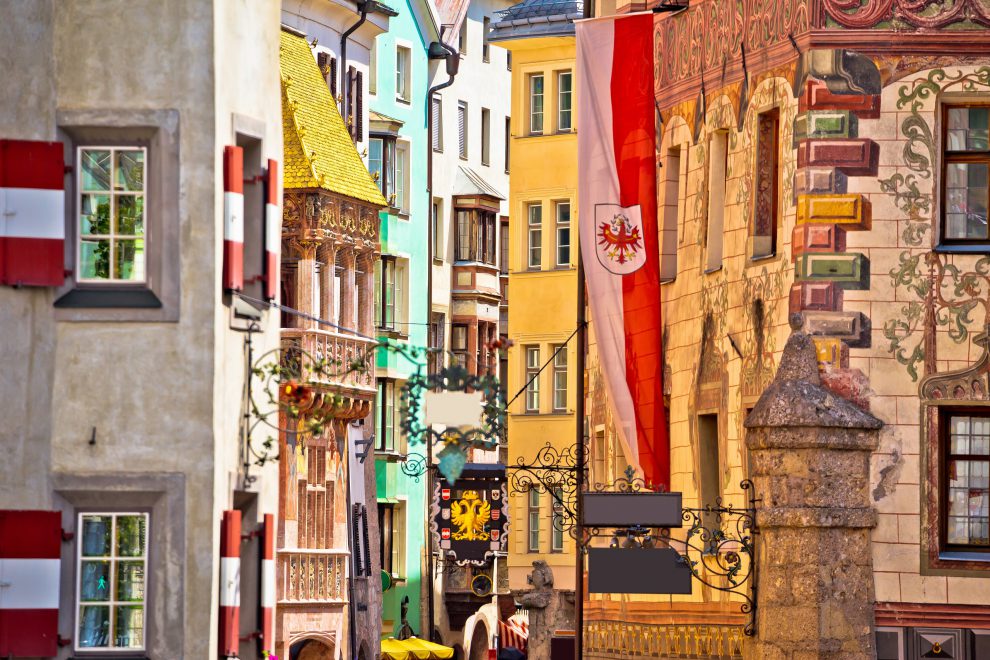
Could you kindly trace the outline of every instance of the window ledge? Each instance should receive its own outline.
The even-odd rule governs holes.
[[[398,210],[397,213],[399,219],[405,221],[409,221],[410,217],[410,212],[407,210]]]
[[[764,261],[771,260],[777,257],[777,253],[773,253],[765,255],[755,255],[751,257],[750,262],[760,262]]]
[[[401,103],[405,105],[411,105],[411,100],[407,98],[397,95],[396,96],[396,102]]]
[[[548,412],[528,411],[530,412],[516,413],[509,413],[512,416],[528,418],[547,417],[567,417],[573,415],[573,411],[560,411]]]
[[[723,267],[724,266],[720,265],[715,267],[705,269],[703,272],[706,275],[715,273],[722,270]]]
[[[990,243],[985,244],[971,244],[949,245],[941,244],[935,247],[933,251],[937,253],[948,254],[981,254],[985,253],[990,254]]]
[[[675,282],[676,281],[676,277],[672,278],[663,278],[660,280],[660,284],[663,285],[671,284]]]
[[[156,295],[150,290],[141,288],[114,288],[100,289],[78,288],[70,291],[56,300],[53,305],[58,308],[68,308],[157,309],[162,307],[162,303]]]
[[[441,257],[433,257],[433,264],[436,265],[442,265],[445,263],[443,258]]]
[[[940,560],[947,561],[957,561],[980,562],[986,563],[990,568],[990,552],[948,551],[950,552],[940,552],[938,556]]]
[[[375,458],[380,458],[388,462],[404,462],[408,456],[395,450],[383,450],[375,449]]]

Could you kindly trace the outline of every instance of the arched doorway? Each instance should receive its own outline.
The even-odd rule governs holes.
[[[290,660],[334,660],[334,655],[333,648],[317,640],[304,640],[292,645],[290,652]]]
[[[479,621],[474,629],[471,642],[469,660],[487,660],[489,647],[489,637],[487,631],[487,627]]]

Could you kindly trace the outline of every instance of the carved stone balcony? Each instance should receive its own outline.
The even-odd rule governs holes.
[[[317,398],[313,405],[322,408],[333,406],[334,416],[344,419],[360,418],[368,414],[376,392],[374,361],[376,341],[324,330],[287,328],[282,330],[282,365],[300,373],[300,379],[314,386],[324,395]]]
[[[277,554],[277,574],[279,582],[277,586],[278,605],[303,605],[337,603],[342,605],[348,602],[347,580],[348,570],[347,564],[349,555],[347,551],[327,549],[300,549],[298,550],[280,550]]]

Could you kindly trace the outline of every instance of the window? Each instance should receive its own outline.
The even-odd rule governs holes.
[[[528,552],[540,552],[540,532],[539,528],[540,520],[540,492],[534,488],[530,488],[528,496]]]
[[[81,532],[77,544],[77,649],[122,649],[139,650],[145,648],[145,621],[148,545],[148,514],[142,513],[80,513],[78,528]]]
[[[408,212],[409,207],[408,188],[408,180],[409,172],[408,168],[409,158],[409,148],[407,143],[396,143],[395,156],[394,176],[395,180],[394,189],[395,198],[394,207],[398,209],[402,212]]]
[[[436,374],[445,364],[444,356],[445,315],[440,312],[432,312],[431,317],[429,331],[429,346],[431,350],[428,359],[428,374]]]
[[[397,419],[396,410],[396,388],[394,379],[378,379],[377,413],[376,428],[376,450],[384,452],[396,452],[396,431],[395,424]]]
[[[990,158],[990,125],[990,106],[946,107],[945,114],[944,193],[942,239],[943,243],[986,243],[990,238],[987,219]]]
[[[321,73],[329,88],[332,96],[336,101],[338,88],[337,77],[337,59],[327,52],[320,52],[317,57],[319,66]]]
[[[709,180],[708,215],[705,238],[706,252],[705,272],[716,270],[722,266],[723,228],[727,164],[727,143],[728,133],[724,131],[718,131],[711,136],[709,150]]]
[[[377,95],[377,52],[378,48],[377,37],[372,40],[370,52],[369,69],[369,94],[373,95]]]
[[[381,569],[386,572],[394,578],[403,578],[405,573],[404,557],[405,541],[405,506],[401,503],[392,503],[378,502],[378,515],[380,538],[380,555]]]
[[[490,50],[489,35],[491,20],[489,17],[484,17],[483,22],[483,61],[487,63],[490,61]]]
[[[554,346],[555,351],[553,362],[553,410],[556,412],[566,411],[567,407],[567,366],[568,358],[566,345]]]
[[[368,147],[369,171],[378,183],[379,187],[391,206],[396,208],[398,201],[398,193],[396,189],[398,174],[396,170],[397,159],[395,138],[389,137],[374,136],[370,138]]]
[[[528,219],[527,251],[528,255],[528,268],[533,269],[539,269],[541,265],[542,233],[542,206],[538,203],[528,205],[527,209]]]
[[[139,147],[115,147],[97,148],[86,147],[78,149],[79,166],[79,235],[77,258],[77,282],[145,282],[145,229],[146,149]]]
[[[490,111],[483,107],[481,115],[481,131],[482,135],[481,156],[481,161],[483,165],[489,165],[490,159]]]
[[[411,97],[411,48],[396,45],[396,98],[402,101],[409,102]]]
[[[504,144],[504,160],[505,172],[509,174],[510,154],[511,122],[510,117],[505,117]]]
[[[468,157],[467,142],[467,103],[459,100],[458,105],[458,126],[459,154],[460,158],[465,159]]]
[[[512,69],[512,55],[511,51],[506,50],[506,62],[507,70],[511,71]]]
[[[553,490],[553,497],[551,498],[552,514],[551,539],[551,552],[562,552],[564,543],[564,534],[563,530],[564,526],[563,511],[563,489],[556,486]]]
[[[570,202],[558,202],[556,205],[556,266],[561,267],[566,267],[570,265],[570,233],[571,227],[570,206]]]
[[[527,346],[524,348],[525,358],[525,408],[526,412],[539,412],[540,407],[539,378],[539,374],[541,366],[540,361],[540,350],[538,346]]]
[[[499,266],[501,275],[508,275],[509,271],[509,223],[504,217],[500,224],[500,230],[499,239],[500,245]],[[505,301],[503,295],[503,305]]]
[[[453,324],[451,328],[451,342],[453,357],[455,363],[464,368],[467,368],[468,334],[468,329],[466,325]]]
[[[434,96],[431,100],[431,133],[432,147],[435,152],[442,152],[443,148],[442,111],[442,104],[440,96]]]
[[[434,198],[432,203],[431,212],[432,233],[433,241],[433,258],[437,260],[443,260],[444,256],[443,228],[442,201],[440,198]]]
[[[943,503],[943,538],[947,549],[971,551],[990,551],[990,417],[950,415],[948,426],[948,433],[940,497]]]
[[[467,33],[468,27],[468,21],[465,16],[459,34],[459,52],[461,56],[467,55],[467,43],[468,37]]]
[[[680,214],[682,194],[681,187],[681,152],[682,147],[678,146],[667,151],[666,163],[663,169],[664,174],[662,218],[661,239],[661,255],[660,272],[661,280],[672,280],[676,278],[677,272],[677,236]]]
[[[779,194],[779,164],[778,160],[779,144],[779,109],[774,109],[758,114],[757,140],[756,183],[754,210],[752,256],[758,258],[776,254]]]
[[[376,266],[375,275],[375,321],[376,327],[387,330],[394,330],[396,317],[395,311],[396,291],[396,262],[393,256],[383,256]]]
[[[456,210],[457,227],[455,257],[458,261],[475,261],[495,266],[495,259],[496,221],[494,212],[480,209],[460,209]]]
[[[543,112],[544,108],[543,104],[544,96],[544,76],[541,74],[534,74],[529,76],[529,133],[535,135],[542,134],[543,130]]]
[[[558,84],[558,120],[557,127],[558,131],[572,131],[572,74],[570,71],[558,72],[557,80]]]
[[[716,507],[721,496],[719,482],[720,465],[718,427],[718,415],[714,414],[698,415],[699,461],[701,468],[699,500],[699,507],[703,508],[709,506]],[[714,518],[714,514],[703,514],[705,526],[718,524]]]

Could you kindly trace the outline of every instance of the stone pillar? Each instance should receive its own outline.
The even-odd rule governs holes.
[[[316,244],[309,242],[300,242],[298,249],[298,259],[296,273],[296,302],[299,310],[309,314],[313,314],[314,282],[316,275]],[[315,327],[315,322],[300,316],[293,315],[295,327],[303,329],[311,329]]]
[[[361,271],[359,286],[359,309],[357,315],[358,321],[357,328],[359,332],[368,336],[374,336],[375,332],[374,323],[374,279],[375,253],[368,252],[360,255],[358,266]],[[405,327],[399,326],[398,330],[405,331]],[[399,318],[398,308],[396,310],[396,318]],[[400,286],[397,281],[396,287]]]
[[[320,301],[320,307],[318,315],[322,318],[326,320],[334,321],[333,317],[334,297],[333,292],[336,261],[336,247],[332,245],[323,245],[320,250],[324,264],[321,274]],[[328,326],[320,326],[321,329],[326,330],[332,329]]]
[[[349,329],[357,329],[355,302],[356,272],[356,256],[352,249],[340,249],[337,254],[337,262],[342,268],[342,274],[340,288],[340,317],[336,324]]]
[[[777,374],[746,420],[748,447],[757,501],[757,587],[756,637],[748,643],[746,657],[764,660],[871,659],[876,657],[871,531],[877,520],[869,495],[871,453],[878,447],[880,420],[821,386],[815,344],[801,329],[801,315],[791,316],[792,334],[785,347]]]

